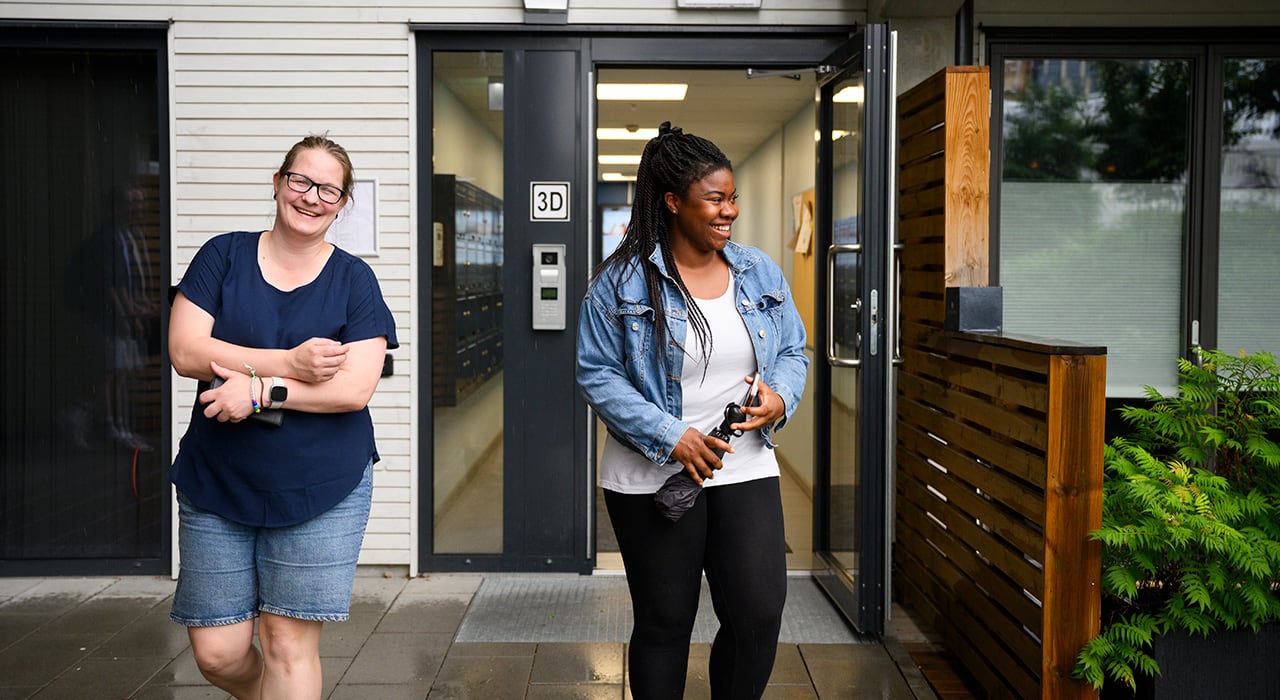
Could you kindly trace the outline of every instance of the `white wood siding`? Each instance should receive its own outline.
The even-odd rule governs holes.
[[[412,569],[416,560],[416,409],[413,392],[416,372],[416,250],[412,229],[412,37],[406,24],[359,20],[359,12],[349,8],[347,21],[285,21],[240,19],[236,21],[175,21],[172,30],[174,197],[173,276],[176,281],[199,246],[210,237],[227,230],[267,228],[276,209],[270,195],[270,179],[288,148],[307,133],[326,133],[349,151],[357,177],[378,179],[378,255],[365,257],[377,273],[386,301],[397,319],[399,349],[392,351],[396,373],[382,381],[370,405],[381,459],[375,467],[374,503],[360,560],[361,564],[406,565]],[[193,398],[193,382],[182,380],[174,406],[189,406]],[[185,431],[183,411],[174,435]]]

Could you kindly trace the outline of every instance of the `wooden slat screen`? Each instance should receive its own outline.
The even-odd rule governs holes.
[[[1067,343],[945,331],[944,299],[947,286],[985,286],[988,282],[987,221],[989,86],[986,68],[947,68],[899,97],[899,238],[902,244],[902,365],[897,374],[896,489],[894,565],[896,598],[930,623],[989,698],[1092,698],[1091,687],[1069,678],[1076,652],[1099,626],[1100,549],[1086,534],[1100,524],[1106,349]]]

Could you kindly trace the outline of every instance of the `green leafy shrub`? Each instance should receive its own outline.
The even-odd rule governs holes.
[[[1280,618],[1280,444],[1280,368],[1270,353],[1234,356],[1217,351],[1201,351],[1201,365],[1180,359],[1178,395],[1167,398],[1148,386],[1149,407],[1129,406],[1120,410],[1133,432],[1106,445],[1102,527],[1090,534],[1102,544],[1103,623],[1101,634],[1085,645],[1077,659],[1075,675],[1100,688],[1109,677],[1134,689],[1137,675],[1155,676],[1160,671],[1151,653],[1153,638],[1170,633],[1208,634],[1221,628],[1257,630],[1263,623]]]

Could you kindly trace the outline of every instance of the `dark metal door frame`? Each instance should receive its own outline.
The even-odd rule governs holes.
[[[586,80],[583,41],[568,36],[534,40],[513,34],[422,33],[418,34],[419,241],[419,342],[423,352],[419,397],[431,397],[432,197],[432,54],[437,51],[501,51],[504,65],[503,128],[504,289],[503,340],[505,358],[503,413],[503,540],[500,554],[434,553],[434,407],[429,399],[420,398],[420,440],[419,564],[424,571],[528,571],[589,572],[595,560],[587,545],[587,503],[572,495],[586,492],[588,475],[580,455],[586,452],[585,405],[577,394],[572,374],[577,300],[585,294],[585,278],[570,273],[566,286],[566,330],[542,331],[531,329],[531,245],[538,243],[565,244],[567,270],[581,270],[587,266],[585,239],[589,207],[587,159],[581,151]],[[569,217],[567,221],[530,221],[530,183],[536,181],[569,182]]]
[[[831,520],[831,418],[832,366],[843,364],[826,357],[832,330],[828,326],[830,277],[827,264],[815,265],[817,321],[815,392],[818,415],[815,428],[815,552],[827,566],[814,576],[849,621],[862,633],[883,633],[887,602],[889,482],[886,468],[890,448],[889,377],[892,365],[894,313],[891,267],[892,122],[893,104],[891,37],[887,24],[864,26],[863,32],[831,55],[824,63],[833,67],[822,79],[818,117],[820,136],[817,161],[815,229],[816,250],[838,252],[833,248],[834,198],[833,100],[835,83],[860,72],[864,75],[863,142],[860,183],[862,202],[859,218],[861,271],[858,292],[864,306],[857,325],[862,338],[858,369],[858,424],[859,446],[856,512],[858,574],[852,577],[832,553]],[[873,295],[880,300],[874,313],[869,303]]]
[[[779,67],[812,66],[850,37],[850,27],[725,27],[459,26],[415,25],[417,48],[419,241],[430,242],[432,125],[432,51],[503,51],[506,65],[504,181],[508,239],[506,265],[521,271],[506,273],[510,295],[530,288],[527,260],[515,255],[533,243],[565,243],[569,261],[569,300],[583,298],[594,245],[594,83],[597,66],[738,66]],[[508,388],[503,412],[526,423],[522,434],[508,433],[504,482],[504,551],[500,554],[434,554],[432,529],[434,416],[428,399],[420,412],[419,566],[424,571],[576,571],[587,574],[595,567],[595,479],[593,435],[588,414],[570,375],[548,366],[525,371],[520,379],[508,371],[506,382],[521,382],[518,389]],[[572,222],[557,229],[537,229],[533,237],[525,236],[515,223],[528,219],[528,180],[547,159],[557,157],[538,144],[527,144],[529,130],[549,130],[571,120],[579,137],[568,149],[576,160],[571,174],[560,178],[572,181]],[[550,109],[529,109],[516,91],[538,92],[537,64],[556,52],[575,54],[573,95],[557,90],[561,104]],[[526,362],[572,352],[577,304],[569,304],[566,330],[560,339],[548,334],[517,342],[524,316],[506,321],[507,355]],[[431,245],[419,244],[419,300],[420,396],[431,396],[431,324],[430,303]],[[581,495],[559,513],[546,507],[541,491],[554,479],[541,466],[556,469],[563,459],[570,465],[573,492]],[[569,414],[551,410],[525,397],[573,392]],[[552,551],[538,548],[565,528],[571,528],[568,548]],[[528,299],[510,296],[505,308],[528,315]]]
[[[167,38],[170,27],[166,22],[118,22],[18,20],[2,20],[0,24],[0,47],[22,50],[112,54],[121,51],[154,56],[155,72],[158,174],[157,219],[160,239],[159,258],[152,261],[162,280],[170,277],[170,196],[172,164],[169,159],[169,98]],[[134,468],[139,479],[137,488],[161,493],[153,543],[156,555],[137,551],[127,556],[80,558],[74,556],[0,560],[0,576],[168,574],[172,566],[174,529],[167,468],[171,462],[172,426],[171,375],[164,360],[159,379],[159,401],[160,431],[154,452],[135,452]],[[159,313],[156,333],[162,359],[167,353],[167,313]],[[154,468],[139,471],[138,460],[147,460]],[[50,265],[59,261],[41,260],[30,262]],[[158,472],[162,478],[158,481],[147,477]],[[66,430],[66,426],[54,426],[59,430]]]

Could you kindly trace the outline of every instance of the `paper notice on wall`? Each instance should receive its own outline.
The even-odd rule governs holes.
[[[797,220],[798,224],[794,249],[796,253],[804,255],[809,254],[812,243],[813,216],[812,205],[807,203],[802,203]]]

